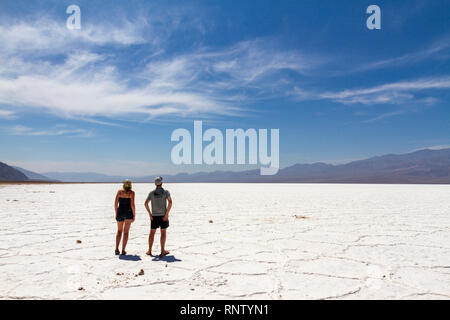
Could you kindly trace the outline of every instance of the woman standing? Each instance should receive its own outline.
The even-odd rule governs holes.
[[[132,190],[132,184],[130,180],[125,180],[123,183],[123,189],[118,191],[115,200],[115,215],[117,223],[118,228],[116,236],[116,243],[115,254],[118,255],[120,254],[119,247],[121,239],[123,234],[122,250],[121,254],[124,255],[127,253],[125,251],[128,239],[130,226],[134,222],[135,218],[135,194]]]

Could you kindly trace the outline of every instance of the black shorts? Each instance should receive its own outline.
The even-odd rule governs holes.
[[[122,222],[126,220],[131,220],[133,219],[133,215],[132,211],[130,212],[124,212],[126,213],[118,212],[117,214],[116,221],[118,222]]]
[[[153,216],[153,220],[151,222],[151,229],[156,229],[160,227],[161,229],[165,229],[169,227],[169,220],[165,221],[163,221],[163,216]]]

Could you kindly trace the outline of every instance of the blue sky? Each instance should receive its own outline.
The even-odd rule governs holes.
[[[40,172],[55,171],[94,171],[108,174],[139,175],[230,169],[224,166],[173,166],[169,154],[174,144],[170,140],[171,132],[178,127],[192,130],[194,120],[203,120],[204,128],[280,128],[280,167],[295,163],[321,161],[339,163],[387,153],[402,153],[425,147],[450,146],[449,71],[450,50],[449,1],[136,1],[0,1],[0,160]],[[381,30],[367,30],[365,9],[373,3],[381,8]],[[66,9],[71,3],[81,7],[81,30],[68,30]],[[237,170],[247,167],[233,166]]]

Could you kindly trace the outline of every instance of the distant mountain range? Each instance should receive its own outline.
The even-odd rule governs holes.
[[[29,180],[34,181],[58,181],[58,179],[53,179],[37,173],[35,172],[30,171],[16,166],[11,166],[15,169],[19,171],[25,175]]]
[[[335,183],[442,183],[446,184],[450,183],[450,148],[438,150],[425,149],[405,154],[393,154],[369,158],[340,165],[334,165],[322,163],[304,164],[297,164],[280,170],[276,176],[261,176],[259,169],[236,172],[237,171],[225,171],[203,172],[190,174],[182,173],[175,175],[163,175],[165,182],[288,182]],[[127,177],[121,176],[111,176],[95,173],[61,173],[50,172],[43,174],[50,178],[62,181],[83,182],[120,182]],[[153,182],[154,176],[145,176],[143,177],[128,177],[135,182]]]
[[[43,175],[15,166],[10,166],[0,161],[0,181],[49,181],[56,182],[55,179],[49,178]]]
[[[432,183],[450,184],[450,148],[438,150],[425,149],[405,154],[390,154],[352,162],[340,165],[335,165],[322,163],[304,164],[298,164],[279,170],[278,174],[273,176],[261,176],[259,169],[236,172],[232,171],[201,172],[192,174],[182,173],[175,175],[163,175],[165,182],[264,182],[319,183]],[[135,177],[111,176],[97,173],[51,172],[39,174],[19,168],[10,167],[0,162],[0,180],[10,180],[14,178],[18,181],[31,180],[39,180],[43,181],[56,180],[64,182],[120,182],[129,177],[133,182],[153,182],[154,176]],[[5,166],[11,169],[6,171]]]
[[[122,181],[127,178],[120,176],[111,176],[103,174],[92,172],[47,172],[42,174],[52,179],[57,180],[64,182],[118,182]]]

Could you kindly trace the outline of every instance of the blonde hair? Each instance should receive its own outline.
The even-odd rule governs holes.
[[[123,181],[123,189],[128,192],[129,191],[132,189],[132,184],[131,180],[127,179]]]

